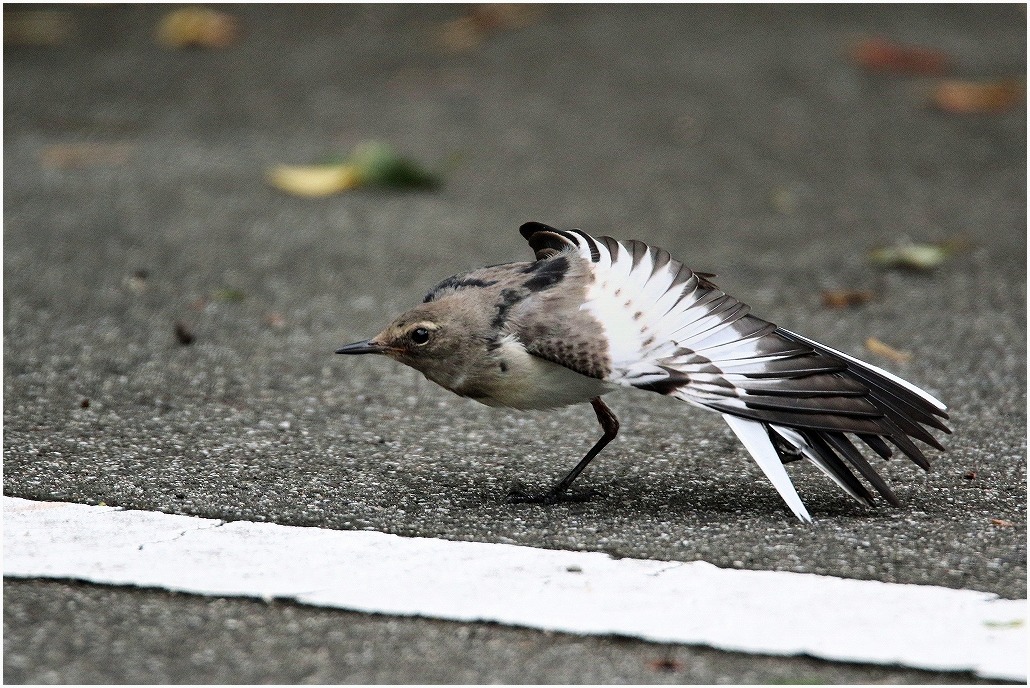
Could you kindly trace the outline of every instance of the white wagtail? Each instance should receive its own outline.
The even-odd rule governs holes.
[[[872,505],[875,497],[850,469],[855,468],[892,506],[901,502],[848,436],[856,437],[885,460],[892,455],[892,444],[925,470],[931,465],[912,439],[945,449],[923,425],[948,433],[946,406],[923,390],[883,370],[749,314],[749,307],[716,288],[709,274],[691,271],[662,249],[634,240],[622,241],[530,222],[519,228],[537,257],[535,261],[497,265],[450,277],[432,289],[421,304],[398,317],[375,337],[339,348],[336,354],[384,354],[423,373],[428,379],[457,394],[489,405],[523,409],[548,409],[590,400],[604,434],[569,473],[549,491],[538,495],[512,494],[513,501],[550,503],[577,498],[566,491],[586,466],[618,434],[618,419],[600,397],[620,385],[661,393],[721,414],[799,520],[812,521],[783,466],[802,457],[812,462],[857,502]]]

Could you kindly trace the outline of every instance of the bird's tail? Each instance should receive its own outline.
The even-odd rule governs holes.
[[[873,493],[860,481],[855,471],[891,505],[900,505],[900,500],[853,442],[856,438],[885,460],[892,456],[894,447],[927,471],[931,464],[913,439],[940,450],[945,449],[927,428],[951,432],[941,419],[949,417],[944,404],[928,393],[886,371],[782,328],[768,335],[808,350],[800,354],[796,349],[773,366],[748,367],[747,361],[728,358],[715,362],[733,394],[697,394],[691,385],[683,385],[671,395],[719,411],[797,517],[806,523],[812,519],[784,470],[784,464],[803,458],[809,460],[857,502],[870,505],[875,501]]]

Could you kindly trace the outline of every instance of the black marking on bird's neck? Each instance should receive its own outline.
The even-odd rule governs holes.
[[[493,280],[483,280],[478,278],[461,275],[456,275],[448,278],[443,281],[431,290],[423,299],[423,303],[428,303],[437,299],[446,292],[450,291],[452,292],[468,288],[486,288],[498,283]]]
[[[563,254],[556,257],[536,261],[523,270],[524,273],[533,275],[522,285],[531,292],[537,292],[551,287],[561,282],[570,268],[569,258]]]
[[[522,274],[531,275],[528,279],[517,287],[508,287],[501,289],[496,305],[496,313],[490,323],[494,331],[500,331],[506,323],[510,309],[533,294],[550,288],[562,282],[570,268],[569,257],[562,255],[557,257],[536,261],[519,270]],[[481,286],[489,286],[497,283],[490,282]]]
[[[504,288],[500,294],[500,299],[497,303],[497,311],[491,323],[492,330],[497,331],[503,327],[507,320],[508,314],[511,308],[525,299],[530,294],[523,289]]]

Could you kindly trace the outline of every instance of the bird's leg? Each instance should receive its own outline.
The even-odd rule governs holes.
[[[591,403],[604,434],[571,471],[556,486],[546,493],[533,495],[516,492],[509,493],[509,500],[514,503],[542,503],[549,504],[564,501],[586,501],[596,494],[593,490],[580,494],[567,494],[566,491],[595,456],[610,442],[616,437],[619,429],[619,422],[613,411],[604,403],[600,397],[591,398]]]

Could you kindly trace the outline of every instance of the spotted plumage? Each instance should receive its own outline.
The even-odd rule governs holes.
[[[545,495],[517,497],[517,501],[557,501],[569,497],[566,490],[584,467],[617,434],[618,421],[600,397],[620,385],[660,393],[721,414],[797,517],[811,521],[783,466],[801,458],[811,461],[856,501],[872,505],[874,496],[855,472],[891,504],[900,502],[855,444],[856,440],[884,459],[897,449],[925,469],[930,463],[913,439],[943,450],[929,429],[948,432],[946,406],[927,393],[885,371],[751,315],[749,307],[718,289],[708,274],[691,271],[665,251],[634,240],[622,241],[530,222],[520,229],[536,255],[536,261],[493,266],[448,278],[431,290],[421,305],[401,316],[375,338],[341,348],[337,353],[383,353],[417,369],[445,388],[483,403],[520,409],[543,409],[590,401],[605,434],[569,475]]]

